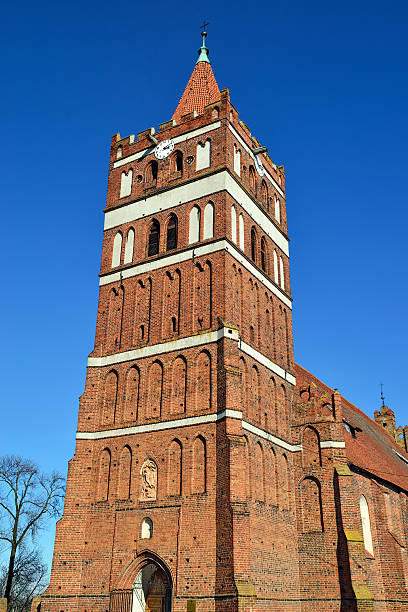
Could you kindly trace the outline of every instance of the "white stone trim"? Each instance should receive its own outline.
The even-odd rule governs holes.
[[[302,444],[291,444],[243,420],[243,412],[235,410],[225,410],[218,413],[189,417],[156,423],[148,423],[146,424],[93,432],[77,432],[76,437],[77,440],[96,440],[119,437],[126,435],[130,435],[163,431],[170,429],[204,424],[217,422],[226,418],[241,420],[241,424],[243,429],[280,447],[290,452],[298,452],[303,450]],[[345,443],[331,441],[321,442],[321,448],[339,448],[344,446],[338,446]]]
[[[289,242],[277,228],[270,218],[258,207],[252,199],[236,180],[227,172],[225,171],[220,174],[225,174],[225,189],[240,205],[269,238],[281,249],[283,253],[289,257]]]
[[[255,158],[253,153],[249,146],[245,142],[232,125],[229,122],[229,128],[233,135],[234,135],[241,145],[254,160],[255,162]],[[285,198],[284,193],[281,188],[272,177],[268,172],[264,166],[265,174],[271,182],[281,196]]]
[[[249,273],[263,283],[267,289],[280,299],[288,308],[292,309],[292,302],[279,287],[269,280],[269,278],[247,259],[242,253],[242,251],[238,250],[235,246],[225,241],[225,250],[233,256],[241,266],[245,267]]]
[[[97,440],[115,437],[160,431],[176,428],[217,422],[225,418],[230,418],[242,421],[242,428],[283,448],[291,452],[302,451],[302,445],[293,445],[242,420],[243,415],[241,411],[231,410],[225,410],[221,412],[191,417],[186,417],[169,421],[139,425],[116,429],[93,432],[77,432],[76,439],[81,440]]]
[[[176,186],[163,192],[152,194],[147,196],[142,200],[132,202],[117,209],[109,210],[105,213],[104,230],[110,229],[118,226],[124,223],[128,223],[176,206],[205,197],[212,195],[217,192],[225,189],[224,171],[214,174],[205,176],[194,181],[184,184]]]
[[[406,458],[393,448],[392,447],[392,451],[406,464],[408,464],[408,459]]]
[[[327,440],[329,441],[321,441],[320,443],[320,447],[323,448],[345,448],[345,442],[343,441],[333,441]]]
[[[111,272],[101,277],[98,284],[101,286],[120,281],[120,278],[124,279],[143,274],[149,273],[157,269],[165,267],[175,266],[194,257],[199,257],[217,252],[225,248],[226,241],[218,241],[203,245],[199,243],[194,244],[184,251],[174,254],[167,254],[159,259],[147,261],[122,270],[121,272]]]
[[[103,367],[107,366],[162,354],[201,346],[216,342],[222,338],[226,338],[238,342],[241,350],[266,367],[277,374],[283,379],[295,385],[297,379],[259,352],[240,340],[238,331],[232,328],[226,327],[210,332],[206,332],[172,341],[161,343],[110,355],[102,357],[88,357],[88,367]],[[289,376],[293,381],[289,380]]]
[[[197,347],[218,341],[222,338],[228,338],[232,340],[238,341],[239,337],[238,332],[232,328],[225,327],[211,332],[206,332],[172,341],[161,343],[110,355],[102,357],[88,357],[88,367],[101,367],[153,356],[171,352],[184,350],[190,348]]]
[[[264,355],[243,341],[239,339],[239,348],[245,353],[273,372],[277,374],[282,378],[294,386],[296,383],[296,378],[281,367],[272,361]]]
[[[295,452],[302,451],[302,444],[293,445],[284,441],[269,433],[268,433],[253,425],[242,420],[242,428],[283,448],[291,452]]]
[[[224,249],[236,259],[251,275],[255,277],[261,282],[290,309],[292,309],[292,305],[291,301],[280,288],[269,280],[269,278],[256,267],[234,246],[225,240],[220,240],[207,244],[197,243],[197,246],[193,245],[188,249],[176,254],[165,255],[159,259],[137,264],[121,271],[111,272],[101,277],[98,284],[102,286],[128,278],[142,274],[149,273],[154,270],[169,266],[177,265],[194,257],[199,257],[213,253]]]
[[[144,199],[133,202],[113,210],[108,210],[105,214],[104,230],[110,229],[143,218],[188,202],[212,195],[220,191],[227,191],[231,196],[245,211],[262,230],[282,251],[285,255],[289,256],[289,245],[288,241],[264,212],[260,209],[228,171],[224,170],[218,173],[203,177],[189,183],[177,186],[166,191],[148,196]]]
[[[225,418],[242,419],[242,412],[233,410],[225,410],[221,412],[192,417],[187,417],[180,419],[127,427],[118,429],[93,432],[77,432],[76,439],[86,439],[95,440],[113,437],[158,431],[187,426],[216,422]]]
[[[186,141],[219,128],[222,122],[218,121],[204,127],[193,130],[172,138],[175,145]],[[137,161],[138,160],[145,155],[147,151],[151,148],[153,152],[154,147],[149,147],[149,149],[145,149],[114,162],[113,167],[117,168],[122,166],[133,161]]]

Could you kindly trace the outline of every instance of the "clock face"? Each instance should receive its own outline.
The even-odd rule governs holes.
[[[260,176],[263,176],[265,172],[261,159],[256,155],[254,157],[255,162],[255,166],[257,171]]]
[[[174,143],[170,138],[159,143],[156,148],[154,152],[156,158],[160,160],[164,159],[170,155],[174,148]]]

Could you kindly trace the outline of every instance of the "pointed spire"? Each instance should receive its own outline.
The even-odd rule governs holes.
[[[206,46],[205,41],[207,34],[205,27],[209,24],[204,21],[202,35],[203,38],[202,45],[198,51],[199,55],[194,69],[191,75],[184,92],[173,115],[172,119],[179,121],[182,116],[195,110],[198,114],[202,114],[205,106],[214,102],[220,100],[221,96],[219,88],[214,76],[210,62],[208,58],[209,50]]]

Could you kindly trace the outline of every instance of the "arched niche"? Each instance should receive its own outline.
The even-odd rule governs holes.
[[[151,539],[153,535],[153,523],[151,519],[147,517],[143,519],[141,526],[141,539]]]

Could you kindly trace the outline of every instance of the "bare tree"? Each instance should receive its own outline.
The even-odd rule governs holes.
[[[46,564],[42,560],[38,550],[29,550],[23,543],[19,548],[16,554],[13,576],[12,588],[8,602],[8,608],[9,612],[25,612],[30,610],[31,602],[33,597],[43,592],[47,584],[48,573]],[[3,593],[7,582],[8,568],[6,565],[0,570],[0,592]]]
[[[64,494],[64,482],[61,476],[54,472],[49,475],[41,474],[37,465],[28,460],[15,456],[5,456],[0,459],[0,539],[8,543],[10,547],[10,553],[4,590],[4,596],[9,602],[13,586],[13,582],[18,564],[16,565],[18,551],[29,535],[34,538],[38,531],[44,527],[47,517],[58,516]],[[22,560],[25,555],[21,555]]]

